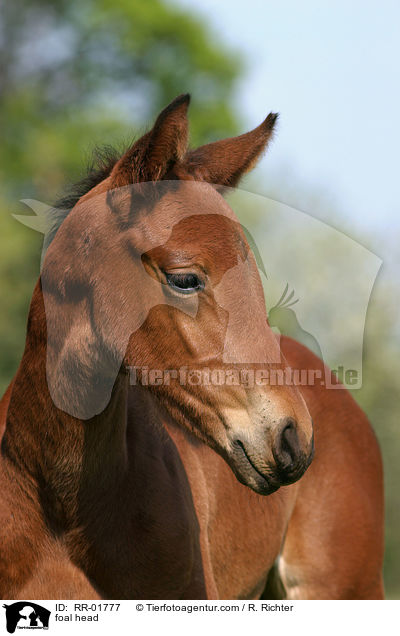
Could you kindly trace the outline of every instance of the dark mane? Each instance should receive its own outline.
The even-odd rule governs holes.
[[[120,157],[122,153],[110,145],[101,147],[97,147],[93,150],[87,170],[86,174],[82,179],[66,188],[65,192],[57,201],[54,207],[65,209],[69,211],[74,207],[82,196],[88,192],[106,178],[110,173],[112,169]]]
[[[44,253],[54,238],[58,230],[62,223],[82,196],[88,192],[107,177],[123,152],[109,145],[101,147],[95,147],[92,152],[85,176],[77,182],[65,188],[64,194],[57,200],[53,207],[49,209],[46,222],[47,227],[44,240]]]

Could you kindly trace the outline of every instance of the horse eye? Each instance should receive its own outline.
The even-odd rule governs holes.
[[[192,273],[187,273],[168,274],[167,272],[166,276],[167,282],[170,287],[179,292],[188,294],[189,293],[193,293],[200,290],[204,288],[204,284],[196,274]]]

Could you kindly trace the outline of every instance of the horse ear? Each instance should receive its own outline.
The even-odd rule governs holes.
[[[183,159],[187,150],[188,138],[188,128],[187,111],[190,100],[190,94],[183,94],[174,99],[159,115],[152,129],[136,142],[121,158],[114,167],[110,175],[110,186],[114,188],[139,182],[156,181],[163,178],[172,166]]]
[[[245,173],[252,169],[265,149],[272,136],[278,114],[270,113],[261,125],[246,134],[212,143],[200,147],[188,153],[183,164],[189,173],[193,175],[196,180],[206,181],[217,186],[234,187]]]

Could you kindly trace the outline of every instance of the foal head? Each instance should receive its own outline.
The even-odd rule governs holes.
[[[46,253],[42,273],[47,325],[47,380],[55,405],[84,420],[106,409],[117,373],[130,368],[135,380],[148,387],[173,419],[222,455],[242,483],[265,495],[298,479],[312,460],[312,422],[303,399],[295,386],[269,386],[265,378],[272,368],[284,369],[276,336],[268,326],[263,292],[257,266],[242,227],[219,192],[237,183],[243,173],[250,169],[270,140],[276,116],[272,114],[252,132],[187,152],[187,96],[180,96],[160,114],[153,129],[135,143],[108,171],[103,180],[81,197],[62,224]]]

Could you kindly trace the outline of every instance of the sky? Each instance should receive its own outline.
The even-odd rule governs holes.
[[[336,208],[351,227],[364,229],[378,237],[377,244],[391,241],[400,228],[399,168],[400,130],[400,1],[323,0],[281,0],[277,2],[257,0],[175,0],[175,4],[182,5],[204,16],[217,37],[243,54],[246,68],[236,96],[238,110],[248,128],[256,127],[271,110],[280,112],[278,132],[271,148],[256,170],[259,193],[274,196],[279,188],[285,193],[285,202],[325,219],[319,197],[305,202],[299,192],[319,192],[325,201]]]

